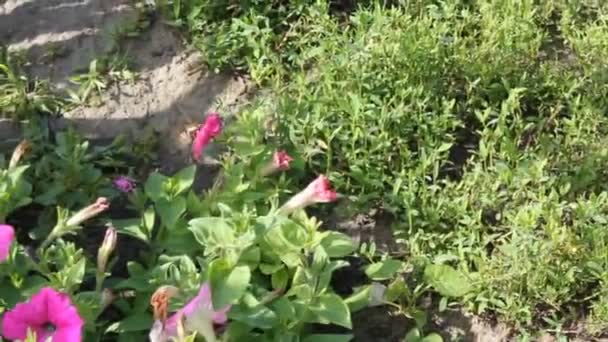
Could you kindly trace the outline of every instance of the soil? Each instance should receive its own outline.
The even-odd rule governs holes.
[[[237,112],[240,105],[247,103],[251,93],[249,83],[244,78],[228,74],[216,74],[202,68],[199,56],[184,45],[179,34],[156,18],[151,26],[140,36],[126,43],[125,49],[133,61],[133,68],[138,74],[136,81],[113,84],[102,95],[100,107],[81,106],[53,122],[52,129],[74,126],[89,139],[108,139],[120,134],[135,136],[149,126],[160,136],[162,169],[166,172],[173,172],[187,163],[191,138],[186,132],[189,127],[202,121],[206,112],[217,111],[229,115]],[[27,69],[31,75],[49,80],[59,89],[71,88],[69,77],[87,68],[91,60],[114,49],[111,33],[119,27],[136,19],[137,13],[129,0],[0,0],[0,42],[8,44],[10,49],[23,51],[32,62]],[[477,317],[456,310],[433,314],[430,330],[438,332],[448,341],[506,341],[509,331],[504,327],[494,326]],[[331,214],[325,227],[345,232],[360,242],[375,241],[380,251],[392,252],[400,250],[392,235],[391,218],[381,213],[373,212],[346,217]],[[393,315],[387,307],[375,307],[356,313],[353,318],[355,341],[401,341],[409,329],[414,326],[412,321],[402,316]],[[363,276],[353,268],[338,274],[335,279],[342,292],[348,292],[354,286],[359,286]],[[87,239],[97,244],[103,237],[104,227],[99,227]],[[0,125],[0,134],[5,138],[11,135],[15,128]],[[213,177],[202,167],[197,177],[207,182]],[[117,264],[119,271],[125,273],[125,264]],[[122,246],[120,250],[126,251],[130,246]]]

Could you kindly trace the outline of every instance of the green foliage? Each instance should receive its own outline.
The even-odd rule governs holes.
[[[300,8],[298,2],[282,6],[269,2],[213,8],[203,1],[173,1],[170,17],[192,34],[192,40],[212,67],[229,65],[247,69],[255,82],[269,87],[266,98],[252,105],[252,111],[267,112],[267,137],[290,145],[295,154],[303,157],[307,170],[326,173],[358,208],[380,207],[395,214],[396,235],[407,247],[406,254],[422,262],[421,279],[447,297],[456,297],[468,308],[479,313],[490,310],[521,328],[549,315],[561,323],[585,318],[572,308],[593,307],[593,331],[606,329],[603,293],[607,237],[602,226],[606,223],[605,146],[607,92],[605,67],[608,8],[603,2],[554,0],[542,2],[529,0],[479,1],[413,1],[364,3],[346,16],[337,15],[329,1],[317,1]],[[367,267],[368,275],[392,268],[379,264]]]
[[[33,115],[41,113],[56,113],[64,101],[51,93],[48,83],[37,79],[33,80],[28,79],[22,69],[23,62],[23,58],[17,54],[9,52],[5,46],[0,44],[0,118],[7,118],[21,120],[28,119]]]

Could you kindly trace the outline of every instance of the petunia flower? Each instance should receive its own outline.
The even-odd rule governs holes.
[[[12,226],[3,224],[0,224],[0,262],[5,261],[8,257],[12,243],[14,239],[14,230]]]
[[[24,340],[27,336],[29,330],[33,331],[36,335],[38,342],[43,342],[50,338],[54,341],[69,342],[80,342],[84,322],[73,305],[68,295],[57,291],[52,288],[45,287],[31,297],[29,301],[17,304],[13,309],[5,313],[2,320],[2,335],[6,338],[12,340]]]
[[[267,176],[276,172],[288,170],[293,159],[292,157],[288,155],[286,151],[276,151],[273,155],[272,161],[262,169],[262,175]]]
[[[281,213],[288,214],[297,210],[302,209],[310,205],[317,203],[327,203],[335,201],[338,195],[332,188],[328,178],[323,175],[320,175],[303,190],[296,194],[283,205],[279,210]]]
[[[214,310],[212,304],[210,287],[208,283],[204,283],[201,287],[197,296],[191,300],[182,308],[167,319],[165,319],[167,315],[168,300],[177,293],[176,287],[162,287],[158,289],[152,297],[151,302],[154,309],[155,322],[150,332],[149,337],[152,342],[165,342],[178,335],[178,324],[180,319],[184,320],[184,327],[187,333],[197,332],[203,336],[209,342],[215,341],[215,335],[213,329],[213,324],[225,324],[227,321],[227,314],[231,306],[229,305],[219,310]]]
[[[223,127],[223,123],[222,119],[219,114],[215,113],[211,113],[207,115],[204,123],[200,126],[196,132],[192,145],[192,158],[196,161],[200,161],[203,154],[205,148],[215,137],[221,133]]]
[[[124,193],[130,193],[134,191],[136,186],[135,184],[135,180],[129,177],[123,176],[119,176],[113,180],[113,184],[115,188]]]

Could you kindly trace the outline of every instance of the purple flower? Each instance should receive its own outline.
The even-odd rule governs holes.
[[[135,182],[136,181],[131,178],[124,176],[120,176],[116,178],[115,178],[113,182],[114,187],[118,189],[120,191],[124,193],[130,193],[134,191],[135,187]]]

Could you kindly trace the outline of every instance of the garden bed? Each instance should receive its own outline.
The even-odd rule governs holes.
[[[558,0],[539,5],[532,1],[445,1],[394,2],[272,1],[235,6],[207,1],[167,1],[154,7],[149,1],[6,1],[0,5],[0,38],[11,50],[3,80],[0,128],[0,152],[8,161],[0,166],[12,181],[0,211],[18,234],[7,265],[0,265],[7,297],[0,294],[0,308],[7,311],[45,285],[69,294],[85,321],[87,337],[108,340],[142,339],[169,312],[208,290],[215,310],[213,335],[230,340],[283,338],[290,341],[440,341],[451,341],[588,340],[604,338],[608,332],[606,309],[608,193],[605,183],[607,155],[602,138],[607,129],[605,67],[608,7],[601,4],[579,4]],[[69,225],[56,206],[75,212],[101,196],[109,198],[111,209],[77,227]],[[113,260],[100,284],[96,253],[107,237],[106,222],[119,232]],[[12,152],[25,138],[31,145],[18,164],[30,166],[22,172],[7,164]],[[183,327],[212,339],[208,327]],[[171,290],[166,285],[176,286],[181,292],[167,304]],[[222,307],[231,307],[225,323]],[[183,309],[188,319],[201,318]],[[76,234],[51,234],[57,229]],[[219,111],[222,123],[212,122]]]

